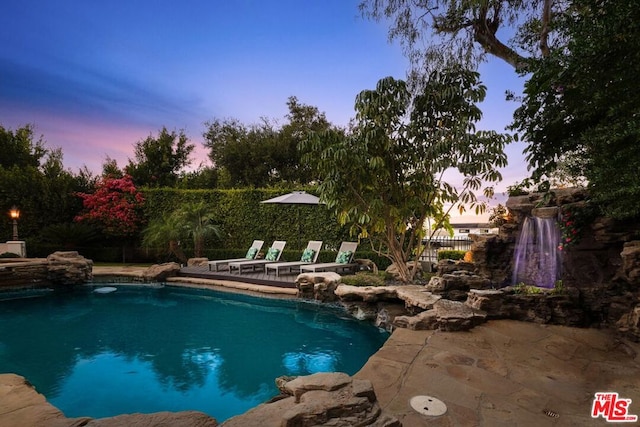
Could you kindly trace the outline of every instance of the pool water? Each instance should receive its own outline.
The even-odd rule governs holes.
[[[68,417],[86,416],[100,418],[126,413],[193,410],[205,412],[220,422],[244,412],[278,394],[274,379],[283,375],[306,375],[317,372],[338,371],[354,375],[382,345],[389,335],[370,324],[355,320],[339,309],[302,301],[268,299],[228,293],[175,287],[146,287],[108,284],[118,289],[111,293],[97,293],[91,288],[65,292],[0,294],[0,373],[15,373],[25,377]]]

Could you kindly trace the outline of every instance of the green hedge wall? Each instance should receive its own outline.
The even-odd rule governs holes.
[[[322,240],[328,249],[337,249],[342,241],[351,240],[346,227],[341,227],[332,213],[323,205],[296,205],[262,204],[261,201],[287,193],[290,190],[274,189],[191,190],[164,188],[162,189],[141,189],[146,199],[145,212],[147,218],[152,219],[166,212],[171,212],[184,203],[204,201],[212,206],[214,214],[214,222],[221,227],[224,238],[217,241],[208,242],[207,251],[218,249],[236,249],[245,251],[255,239],[264,240],[267,248],[275,240],[287,240],[287,249],[303,250],[309,240]]]

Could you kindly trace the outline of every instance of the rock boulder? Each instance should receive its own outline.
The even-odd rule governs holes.
[[[475,274],[467,270],[459,270],[432,277],[426,287],[427,291],[440,295],[444,298],[461,301],[466,300],[469,289],[483,289],[491,287],[491,282],[487,278]]]
[[[286,427],[328,426],[335,427],[369,426],[384,427],[401,427],[399,421],[383,412],[379,405],[371,381],[355,379],[344,373],[318,373],[308,376],[291,378],[281,378],[275,381],[284,395],[271,403],[262,404],[246,413],[226,421],[223,425],[227,427],[238,427],[276,425]]]
[[[143,278],[147,281],[155,281],[160,282],[165,281],[168,277],[172,277],[177,275],[180,270],[180,264],[173,262],[168,263],[158,264],[151,266],[145,270],[143,274]]]
[[[204,257],[198,257],[196,258],[189,258],[187,261],[187,266],[192,267],[200,266],[204,266],[207,267],[208,265],[208,258]]]
[[[624,244],[621,254],[622,264],[619,271],[618,276],[623,279],[628,283],[633,284],[637,286],[640,285],[640,241],[635,240]]]
[[[461,302],[442,299],[434,304],[432,309],[420,313],[414,316],[397,316],[394,321],[394,326],[415,330],[466,331],[484,322],[487,316],[485,312],[473,308]]]
[[[618,331],[626,337],[636,342],[640,342],[640,304],[630,311],[622,316],[617,323]]]
[[[79,285],[85,283],[90,282],[92,278],[93,261],[82,256],[76,251],[57,251],[47,257],[47,279],[55,285]]]
[[[296,286],[298,290],[298,297],[308,299],[326,302],[333,302],[337,300],[337,297],[335,291],[339,284],[341,279],[340,275],[334,272],[320,272],[316,273],[300,273],[296,279]]]

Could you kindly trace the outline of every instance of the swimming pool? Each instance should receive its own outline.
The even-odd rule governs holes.
[[[95,418],[109,417],[123,413],[198,410],[213,416],[220,422],[262,403],[278,393],[273,380],[281,375],[306,375],[317,372],[338,371],[354,375],[382,345],[389,334],[369,324],[355,320],[338,308],[296,300],[280,300],[173,286],[154,287],[108,284],[118,289],[111,293],[96,293],[92,287],[64,292],[0,294],[0,372],[23,375],[68,417],[89,416]]]

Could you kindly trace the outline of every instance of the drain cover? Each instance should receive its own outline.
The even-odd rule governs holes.
[[[114,287],[101,287],[94,289],[95,294],[96,293],[109,293],[114,292],[118,289]]]
[[[421,414],[431,416],[439,416],[445,414],[447,410],[446,404],[440,400],[434,397],[423,395],[419,396],[415,396],[410,399],[410,404],[412,408]]]

